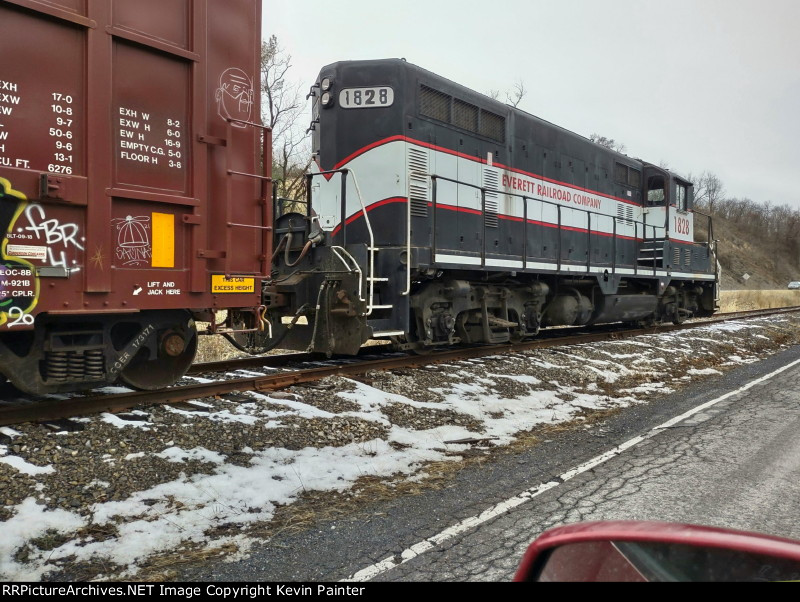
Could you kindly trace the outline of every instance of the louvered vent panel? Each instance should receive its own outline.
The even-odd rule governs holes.
[[[453,121],[453,125],[475,133],[478,131],[478,107],[455,98],[454,102]]]
[[[446,123],[451,123],[451,96],[424,85],[420,86],[420,114]]]
[[[688,248],[685,253],[685,258],[684,262],[686,267],[691,267],[692,263],[692,251]]]
[[[681,250],[678,248],[674,248],[673,251],[673,266],[678,267],[680,266],[681,262]]]
[[[498,202],[499,196],[497,192],[499,185],[499,176],[496,170],[489,168],[484,168],[484,188],[487,190],[486,195],[486,227],[498,227]]]
[[[428,204],[430,200],[430,190],[428,184],[428,152],[411,146],[408,150],[409,196],[409,200],[411,204],[410,212],[412,216],[421,217],[428,217]]]
[[[505,118],[482,109],[481,113],[480,134],[501,143],[505,142]]]
[[[632,206],[627,206],[623,204],[618,204],[617,209],[617,216],[619,220],[621,220],[622,225],[633,225],[633,218],[634,212]]]

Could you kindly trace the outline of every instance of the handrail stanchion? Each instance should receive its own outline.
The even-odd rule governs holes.
[[[591,273],[592,257],[591,259],[592,243],[591,237],[592,227],[591,212],[587,212],[587,273]]]

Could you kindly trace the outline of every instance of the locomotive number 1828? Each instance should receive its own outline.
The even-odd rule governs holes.
[[[371,87],[369,88],[353,88],[343,89],[339,95],[339,103],[342,108],[352,109],[355,108],[382,108],[391,106],[394,102],[394,90],[390,87]]]

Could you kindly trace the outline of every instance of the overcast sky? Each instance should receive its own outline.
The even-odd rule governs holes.
[[[415,0],[354,0],[289,2],[265,0],[263,36],[275,35],[293,58],[294,78],[310,86],[322,66],[340,60],[399,57],[479,91],[509,90],[521,79],[528,91],[519,108],[586,136],[595,132],[626,144],[627,154],[655,163],[664,162],[677,173],[712,171],[723,180],[728,195],[800,207],[800,74],[800,0]]]

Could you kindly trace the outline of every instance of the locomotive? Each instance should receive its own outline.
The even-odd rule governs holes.
[[[536,336],[541,327],[623,322],[645,324],[711,315],[719,306],[719,270],[709,216],[707,242],[694,243],[693,184],[666,169],[613,151],[516,108],[510,107],[402,60],[344,61],[323,68],[313,89],[313,164],[305,210],[276,217],[274,271],[264,290],[271,334],[245,335],[240,342],[258,349],[276,345],[331,354],[352,354],[369,338],[388,339],[398,348],[424,353],[440,345],[510,342]]]
[[[354,354],[369,339],[386,339],[399,349],[423,353],[444,345],[514,341],[535,336],[541,327],[609,322],[651,322],[709,315],[718,307],[718,271],[713,240],[695,244],[691,183],[659,167],[604,149],[577,135],[400,60],[342,62],[325,67],[313,89],[313,161],[303,210],[281,211],[271,180],[271,133],[258,119],[261,3],[257,0],[111,0],[107,2],[8,0],[0,4],[0,56],[6,57],[0,78],[0,373],[21,390],[36,394],[62,393],[120,382],[141,389],[159,389],[178,380],[193,362],[199,334],[222,334],[241,349],[257,354],[276,347],[329,354]],[[211,324],[198,334],[197,321]]]

